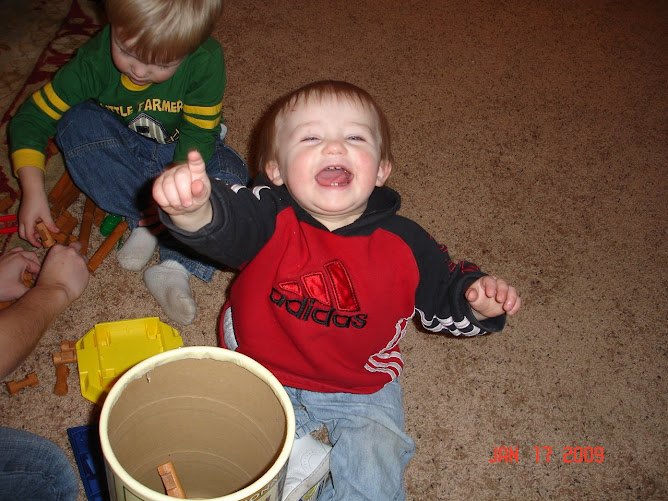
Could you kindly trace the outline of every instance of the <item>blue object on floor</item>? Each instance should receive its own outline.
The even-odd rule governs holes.
[[[66,429],[71,444],[74,455],[84,487],[88,501],[109,501],[103,456],[101,449],[97,425],[86,425]]]

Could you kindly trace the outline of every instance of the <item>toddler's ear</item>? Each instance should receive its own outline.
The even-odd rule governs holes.
[[[284,182],[282,178],[280,170],[278,165],[276,161],[272,160],[266,163],[264,170],[266,175],[272,183],[277,186],[281,186]]]
[[[376,183],[376,187],[380,187],[384,185],[391,172],[392,166],[391,162],[388,160],[381,160],[379,166]]]

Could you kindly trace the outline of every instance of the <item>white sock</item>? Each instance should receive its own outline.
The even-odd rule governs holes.
[[[144,227],[136,227],[131,233],[129,237],[122,247],[117,253],[117,260],[122,268],[133,271],[140,271],[148,262],[152,258],[157,242],[157,237],[152,234],[148,228]]]
[[[181,264],[173,260],[167,260],[157,265],[151,266],[144,273],[143,278],[148,289],[158,302],[168,317],[182,325],[189,325],[195,318],[197,306],[192,296],[190,285],[190,275]]]

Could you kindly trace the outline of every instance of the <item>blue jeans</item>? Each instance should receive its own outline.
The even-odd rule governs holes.
[[[42,501],[46,500],[59,501],[76,501],[78,497],[79,487],[78,477],[65,453],[54,443],[42,437],[23,431],[4,427],[0,427],[0,501]]]
[[[405,499],[404,471],[415,450],[415,443],[404,431],[405,423],[402,399],[402,388],[396,379],[374,394],[323,393],[285,387],[294,407],[296,419],[296,437],[299,438],[325,425],[333,446],[330,457],[330,468],[332,479],[317,500],[321,501],[344,500],[348,501],[369,500],[401,501]]]
[[[57,123],[56,141],[62,153],[68,171],[75,184],[102,209],[110,213],[124,216],[131,230],[136,228],[144,210],[152,203],[151,189],[154,179],[172,163],[176,143],[162,144],[141,135],[128,128],[115,114],[92,102],[87,102],[71,107]],[[225,144],[223,134],[217,139],[214,153],[205,166],[209,176],[233,184],[247,184],[250,179],[248,167],[238,153]],[[170,259],[179,262],[192,274],[205,281],[210,281],[216,268],[214,264],[171,238],[167,231],[159,235],[160,260]]]

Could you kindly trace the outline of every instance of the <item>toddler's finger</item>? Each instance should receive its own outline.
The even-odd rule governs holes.
[[[474,287],[470,287],[465,293],[465,297],[469,303],[474,303],[478,297],[478,292],[476,288]]]
[[[34,226],[33,226],[28,229],[27,227],[26,230],[26,240],[30,242],[34,247],[42,247],[41,238],[40,240],[39,234]]]
[[[165,199],[166,203],[162,204],[164,208],[165,207],[170,207],[176,209],[182,209],[181,199],[178,188],[175,179],[173,172],[171,176],[166,176],[162,183],[162,192]]]
[[[495,298],[498,290],[497,283],[497,278],[492,276],[485,276],[482,283],[485,295],[489,298]]]
[[[517,296],[514,301],[507,301],[508,308],[506,309],[506,313],[509,315],[513,315],[519,311],[521,307],[522,303],[521,297]],[[505,307],[507,305],[504,305],[504,309]]]
[[[496,289],[497,289],[495,297],[496,301],[501,304],[505,303],[509,296],[509,287],[507,283],[503,280],[499,279],[496,284]]]
[[[54,220],[47,220],[49,221],[44,221],[45,224],[48,229],[51,233],[60,233],[60,230],[53,221]]]
[[[178,167],[174,174],[174,183],[179,200],[180,205],[183,207],[188,207],[192,205],[193,177],[191,173],[188,169]]]
[[[152,188],[152,195],[155,202],[161,207],[165,207],[168,205],[168,201],[165,195],[164,188],[164,175],[160,175],[155,181]]]
[[[195,150],[188,153],[188,166],[190,171],[193,175],[193,177],[197,177],[205,174],[206,170],[206,165],[201,155],[198,151]]]

